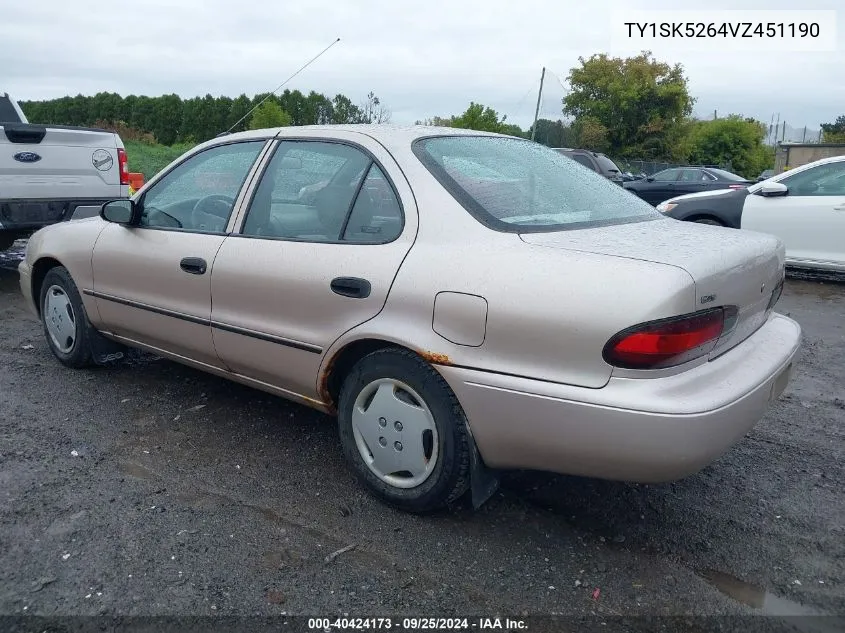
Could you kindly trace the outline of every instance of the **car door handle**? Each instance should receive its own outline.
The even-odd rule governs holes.
[[[201,275],[205,273],[207,269],[207,262],[203,258],[195,257],[185,257],[180,262],[180,266],[182,270],[191,274]]]
[[[837,206],[833,207],[833,210],[838,211],[845,211],[845,204],[844,204]]]
[[[371,286],[370,282],[364,279],[351,277],[339,277],[332,280],[330,286],[332,291],[339,295],[354,298],[367,298],[370,294],[371,290]]]

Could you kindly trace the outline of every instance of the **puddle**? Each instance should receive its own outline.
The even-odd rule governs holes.
[[[119,465],[119,469],[125,474],[137,478],[147,480],[152,480],[157,478],[157,476],[154,472],[139,464],[132,462],[121,462]]]
[[[785,617],[794,616],[821,615],[822,613],[798,603],[775,595],[762,588],[740,580],[728,574],[712,570],[705,570],[699,574],[723,593],[736,600],[755,609],[759,609],[762,614]]]
[[[739,602],[758,610],[761,615],[787,619],[793,630],[802,633],[841,633],[845,628],[845,618],[832,615],[776,595],[760,587],[740,580],[728,574],[712,570],[705,570],[698,573],[706,580],[721,592]]]

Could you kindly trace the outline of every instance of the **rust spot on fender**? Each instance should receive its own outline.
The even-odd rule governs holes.
[[[427,351],[423,350],[418,352],[422,358],[428,362],[433,364],[446,365],[451,365],[453,364],[451,360],[448,355],[442,353]]]
[[[331,415],[336,414],[336,407],[328,386],[328,382],[334,367],[337,354],[329,359],[326,365],[319,375],[317,388],[318,393],[323,402],[327,412]]]

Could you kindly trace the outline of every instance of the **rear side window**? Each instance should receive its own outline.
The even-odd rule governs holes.
[[[604,171],[611,173],[619,173],[620,171],[617,165],[611,159],[604,155],[597,155],[596,159],[598,163]]]
[[[282,141],[273,156],[252,199],[242,231],[244,236],[315,242],[385,243],[394,240],[401,233],[403,225],[402,211],[392,185],[372,158],[359,148],[340,143],[317,141]]]
[[[540,144],[526,140],[508,137],[466,135],[422,138],[413,143],[414,153],[446,190],[480,222],[492,229],[507,232],[541,232],[658,219],[663,217],[654,207],[631,194],[603,176],[575,165],[570,158]]]

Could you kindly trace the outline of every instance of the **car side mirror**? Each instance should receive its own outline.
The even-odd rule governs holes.
[[[132,199],[118,199],[103,204],[100,215],[104,220],[111,222],[130,226],[138,224],[140,217],[140,208]]]
[[[761,194],[768,197],[781,196],[788,194],[788,187],[780,182],[765,182],[760,189]]]

